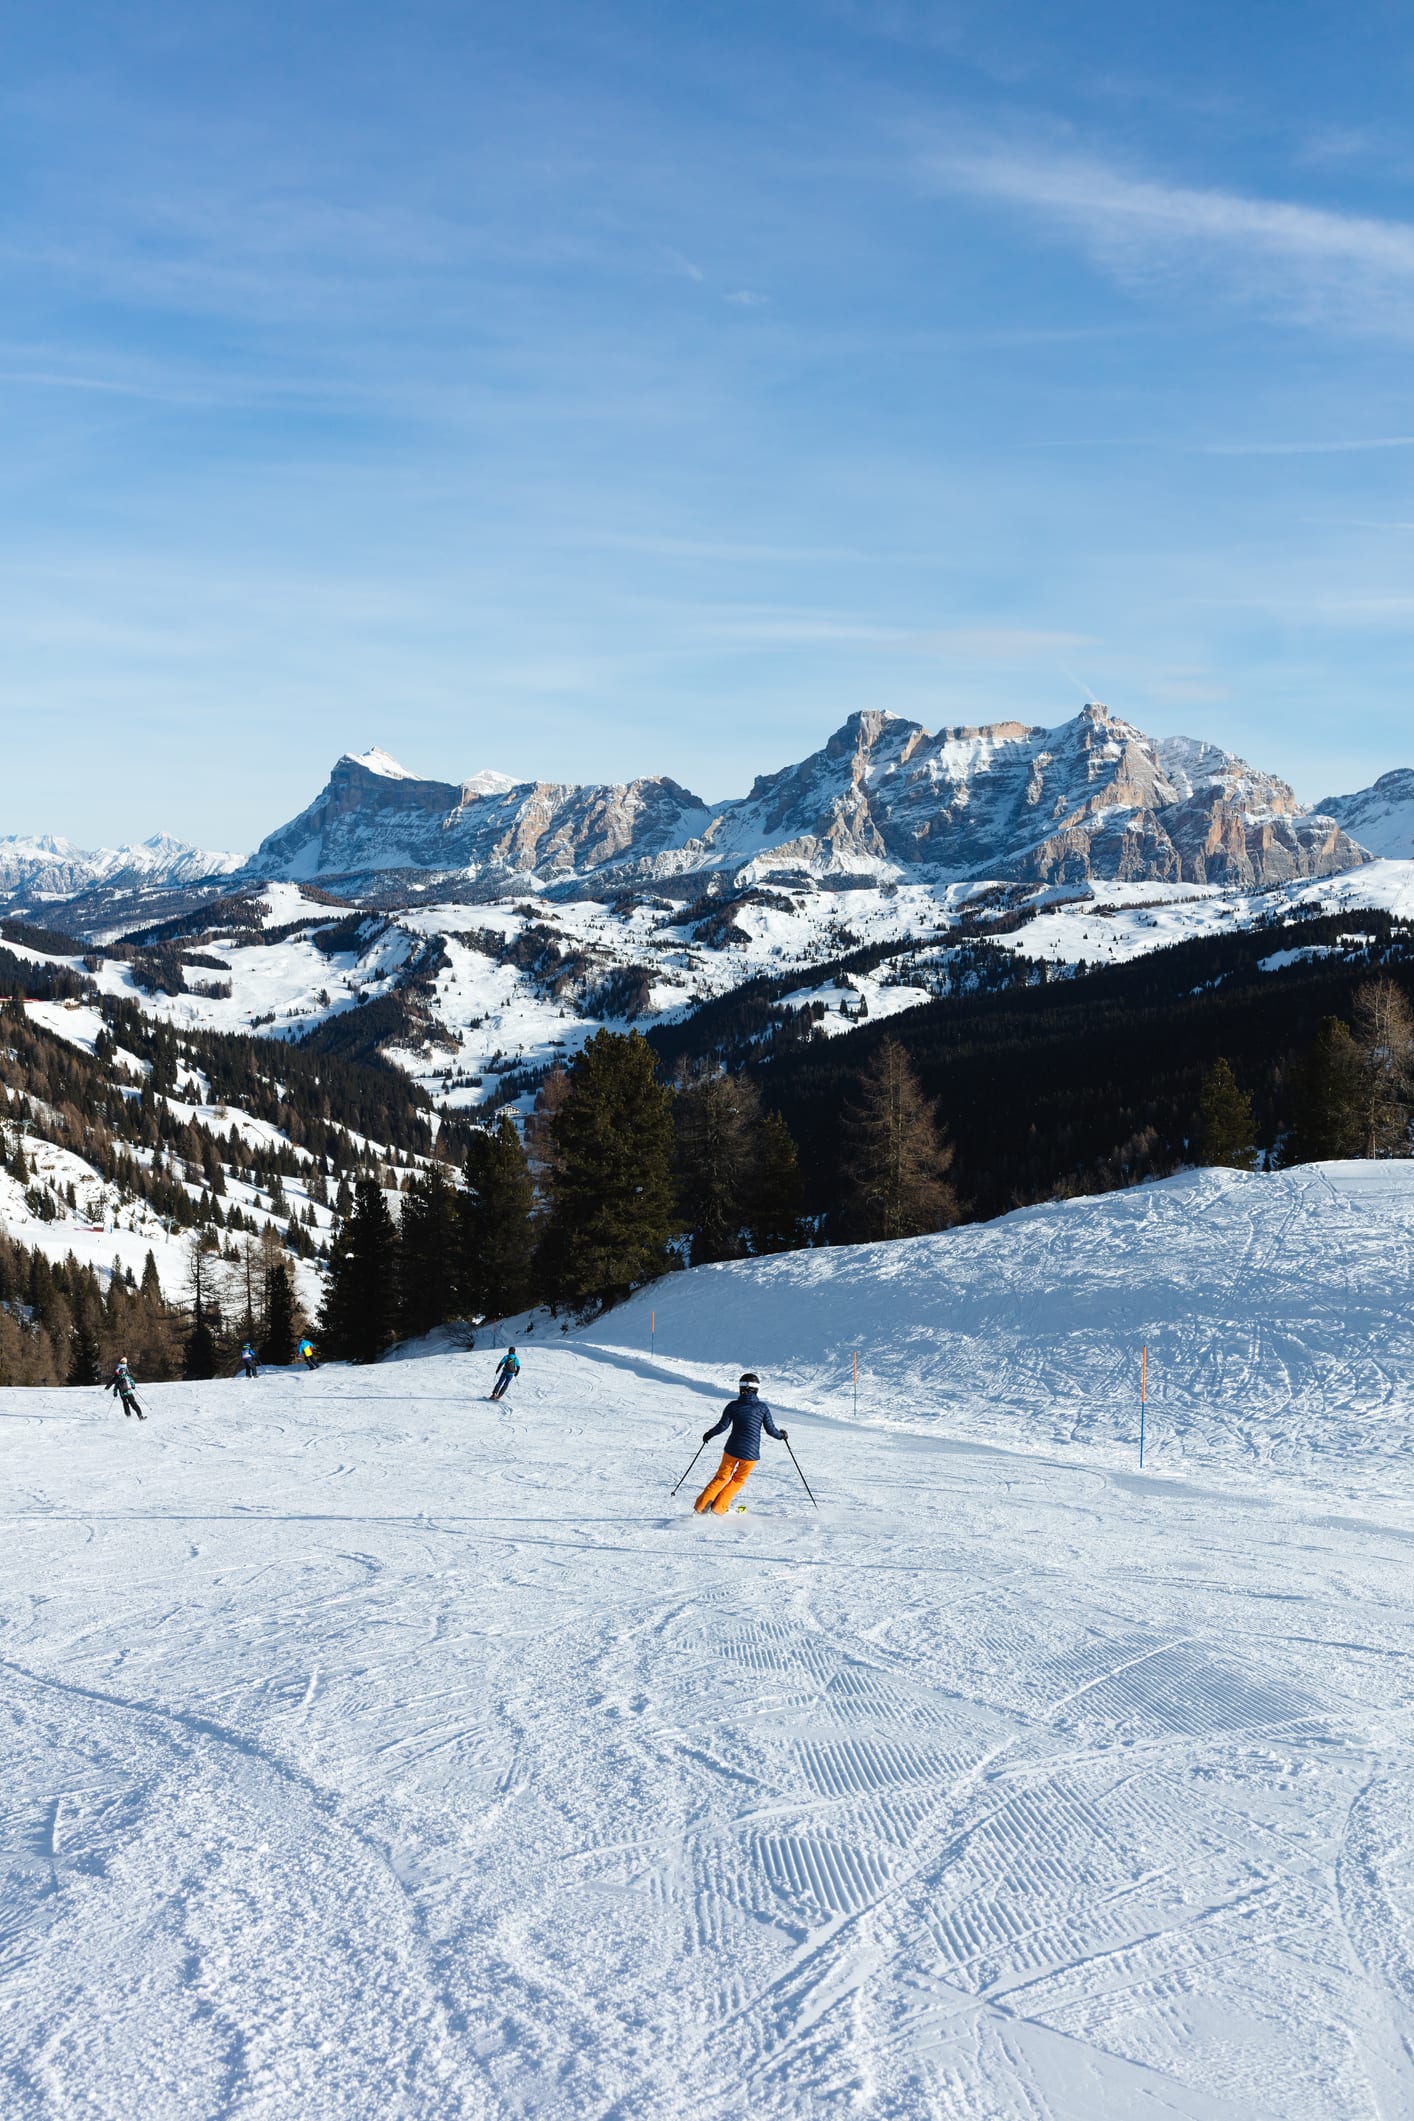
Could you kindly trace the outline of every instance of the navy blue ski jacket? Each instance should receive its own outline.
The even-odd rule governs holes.
[[[782,1433],[776,1426],[769,1406],[754,1393],[741,1394],[726,1406],[717,1424],[707,1432],[708,1439],[718,1435],[730,1424],[731,1433],[726,1448],[728,1454],[742,1461],[757,1461],[760,1456],[760,1439],[763,1426],[770,1436],[782,1441]]]

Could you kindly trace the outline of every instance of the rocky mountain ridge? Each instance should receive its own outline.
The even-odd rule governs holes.
[[[0,838],[0,900],[18,893],[61,902],[97,886],[116,891],[179,887],[237,872],[245,859],[242,855],[203,850],[161,833],[138,845],[85,850],[64,838],[51,835],[11,835]]]
[[[1404,768],[1382,774],[1371,787],[1348,795],[1328,798],[1318,808],[1334,818],[1340,826],[1378,858],[1414,859],[1414,770]]]
[[[1055,730],[1010,723],[929,730],[877,709],[857,712],[808,759],[757,779],[747,797],[710,806],[666,776],[598,786],[521,782],[486,773],[461,783],[419,780],[380,752],[341,758],[317,801],[261,844],[247,866],[252,878],[319,881],[357,897],[378,875],[418,869],[501,885],[615,885],[726,873],[749,883],[792,871],[886,881],[912,876],[943,882],[979,879],[1080,884],[1091,879],[1267,885],[1338,872],[1368,859],[1367,850],[1335,818],[1305,809],[1287,784],[1214,745],[1182,737],[1156,741],[1097,703]]]
[[[589,785],[518,780],[488,769],[458,781],[419,777],[380,749],[339,759],[317,799],[248,857],[209,853],[160,835],[138,847],[89,851],[52,837],[0,839],[0,914],[63,918],[74,933],[120,933],[123,924],[186,910],[232,878],[250,886],[280,880],[317,885],[356,902],[396,906],[434,890],[442,897],[489,900],[527,890],[604,898],[641,886],[682,894],[807,876],[822,884],[1147,882],[1257,888],[1342,872],[1378,855],[1414,853],[1414,771],[1387,773],[1371,788],[1307,809],[1286,783],[1213,744],[1181,737],[1154,739],[1097,703],[1055,729],[1010,722],[938,730],[880,710],[857,711],[809,758],[757,778],[747,796],[711,805],[666,775]]]
[[[362,880],[399,870],[489,873],[559,881],[627,863],[640,864],[686,843],[711,820],[709,807],[669,778],[655,777],[613,787],[511,781],[506,775],[484,772],[460,783],[419,779],[378,751],[339,759],[323,792],[303,813],[264,841],[246,865],[252,877],[295,881]]]

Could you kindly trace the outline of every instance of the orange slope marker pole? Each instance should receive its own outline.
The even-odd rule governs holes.
[[[1141,1470],[1144,1462],[1147,1386],[1147,1343],[1141,1350],[1141,1420],[1139,1462]]]
[[[655,1353],[656,1325],[656,1310],[650,1310],[650,1357]]]
[[[853,1355],[853,1416],[857,1420],[858,1358],[858,1350],[856,1349]]]

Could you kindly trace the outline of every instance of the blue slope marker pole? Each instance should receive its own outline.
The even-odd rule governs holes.
[[[1147,1394],[1147,1344],[1141,1350],[1141,1420],[1139,1454],[1139,1464],[1141,1471],[1144,1463],[1146,1402]]]

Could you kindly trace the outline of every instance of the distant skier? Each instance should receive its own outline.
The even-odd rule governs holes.
[[[242,1345],[240,1356],[240,1374],[248,1378],[254,1379],[258,1378],[258,1361],[256,1352],[251,1343],[247,1342]]]
[[[135,1415],[140,1421],[146,1419],[136,1398],[136,1388],[125,1357],[120,1357],[115,1367],[113,1376],[107,1389],[120,1399],[125,1415],[129,1417]]]
[[[703,1435],[704,1444],[730,1426],[730,1436],[719,1467],[693,1506],[698,1513],[726,1514],[759,1462],[762,1427],[772,1437],[786,1443],[789,1432],[776,1426],[769,1407],[758,1396],[759,1378],[749,1371],[740,1378],[737,1398],[726,1406],[719,1421]]]
[[[307,1370],[317,1370],[320,1366],[311,1340],[307,1336],[299,1342],[298,1353]]]
[[[502,1398],[519,1372],[521,1367],[514,1346],[509,1346],[497,1367],[495,1383],[489,1397],[493,1401]]]

